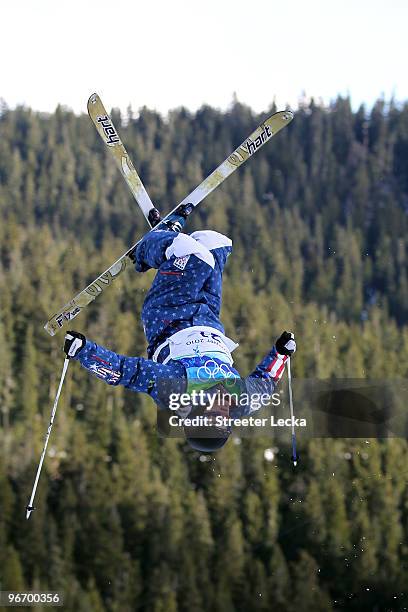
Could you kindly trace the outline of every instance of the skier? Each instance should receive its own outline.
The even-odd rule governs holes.
[[[213,230],[196,231],[189,235],[180,232],[187,217],[179,211],[168,223],[168,230],[150,231],[138,245],[132,256],[137,272],[144,272],[152,268],[158,271],[144,302],[141,317],[148,344],[147,358],[123,356],[100,346],[74,331],[66,332],[64,350],[68,357],[78,360],[82,366],[110,385],[122,385],[134,391],[147,393],[154,399],[160,410],[169,410],[169,386],[162,382],[171,381],[171,391],[180,393],[204,388],[206,401],[217,392],[224,392],[228,384],[236,384],[241,389],[256,389],[256,384],[266,384],[271,395],[283,373],[287,359],[296,351],[296,345],[293,333],[283,332],[267,355],[256,367],[250,376],[241,381],[239,374],[233,366],[232,352],[238,345],[225,335],[220,316],[223,271],[227,258],[232,250],[232,240]],[[231,427],[185,427],[184,431],[190,446],[199,451],[211,452],[223,446],[231,433]],[[205,404],[193,409],[191,405],[180,407],[176,413],[184,417],[200,414],[227,415],[234,419],[255,411],[250,405],[244,408],[218,400],[211,402],[211,412]]]

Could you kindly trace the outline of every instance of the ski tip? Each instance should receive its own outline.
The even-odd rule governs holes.
[[[282,116],[285,121],[289,122],[293,120],[294,116],[294,114],[292,110],[286,109],[285,111],[281,111]]]
[[[87,103],[88,107],[91,105],[95,104],[98,101],[99,97],[97,93],[93,93],[89,98]]]
[[[49,321],[43,326],[46,331],[52,336],[54,336],[56,332],[55,331],[50,325],[51,321]]]

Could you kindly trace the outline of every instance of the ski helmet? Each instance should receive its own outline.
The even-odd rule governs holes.
[[[223,403],[224,410],[213,408],[209,411],[205,405],[194,408],[189,415],[189,419],[193,419],[196,417],[207,417],[208,423],[196,425],[183,425],[186,440],[190,447],[197,451],[209,453],[214,452],[223,447],[228,440],[231,433],[231,426],[217,425],[216,416],[225,416],[225,403]],[[224,390],[223,386],[219,384],[207,390],[207,397],[220,390]],[[228,402],[228,408],[231,406]]]
[[[190,447],[199,452],[209,453],[214,452],[218,450],[223,447],[228,440],[230,433],[225,437],[213,438],[209,438],[185,437]]]

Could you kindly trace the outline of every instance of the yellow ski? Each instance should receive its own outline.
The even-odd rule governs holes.
[[[87,104],[88,113],[104,143],[108,147],[116,162],[135,199],[149,224],[152,227],[151,219],[152,213],[155,209],[151,200],[115,128],[111,119],[106,111],[98,94],[94,93],[90,97]]]
[[[195,207],[250,157],[293,119],[293,113],[287,110],[275,113],[265,121],[197,187],[155,227],[152,231],[166,227],[166,223],[181,205],[189,205]],[[44,326],[48,333],[53,336],[68,322],[75,318],[85,307],[97,297],[123,272],[127,265],[131,261],[129,256],[135,249],[140,239],[123,255],[100,276],[60,309]],[[107,145],[111,147],[118,164],[120,158],[120,168],[137,200],[148,219],[151,208],[155,210],[140,180],[136,181],[132,172],[132,183],[128,182],[129,177],[123,169],[121,156],[126,158],[127,167],[134,170],[137,175],[112,123],[108,124],[106,119],[105,128],[102,121],[95,123]],[[107,116],[98,96],[95,99],[96,116]],[[139,202],[143,202],[144,210]]]

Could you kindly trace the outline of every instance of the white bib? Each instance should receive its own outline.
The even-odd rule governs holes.
[[[198,357],[210,354],[232,365],[233,361],[231,353],[239,345],[233,341],[217,329],[205,326],[193,326],[177,332],[168,338],[170,354],[170,359],[179,359],[198,356]]]

